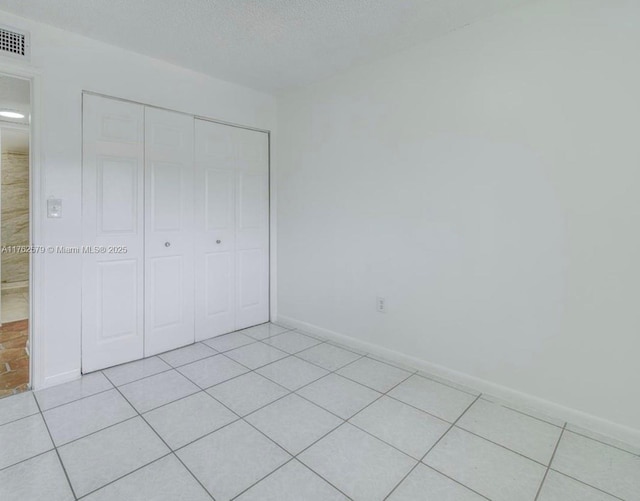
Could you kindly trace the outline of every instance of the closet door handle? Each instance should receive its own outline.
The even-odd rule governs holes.
[[[216,244],[220,244],[221,242],[221,240],[216,240]]]
[[[165,247],[170,247],[171,245],[172,244],[168,241],[164,243]]]

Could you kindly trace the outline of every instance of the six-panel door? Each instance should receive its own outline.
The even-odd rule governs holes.
[[[143,239],[144,226],[142,204],[143,198],[144,106],[88,95],[83,97],[83,208],[82,299],[82,363],[83,373],[141,358],[143,354]]]

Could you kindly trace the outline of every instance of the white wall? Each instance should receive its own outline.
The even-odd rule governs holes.
[[[63,219],[46,219],[45,214],[33,214],[42,223],[43,235],[37,245],[81,246],[81,92],[87,90],[264,129],[275,129],[275,100],[271,96],[218,80],[159,61],[40,24],[0,12],[0,23],[31,31],[32,64],[41,71],[43,109],[40,123],[41,153],[44,181],[41,199],[42,205],[47,197],[61,198],[63,202]],[[42,354],[43,366],[37,373],[35,385],[47,385],[78,377],[80,372],[81,255],[45,255],[43,265],[44,286],[42,290],[43,308],[39,317],[42,343],[34,348]]]
[[[629,437],[640,431],[640,207],[640,57],[640,2],[623,0],[547,0],[463,28],[443,38],[282,97],[278,103],[278,318],[282,321],[344,335],[439,366],[465,381],[514,396],[535,397],[583,422]],[[389,311],[382,315],[374,310],[376,295],[386,296]]]

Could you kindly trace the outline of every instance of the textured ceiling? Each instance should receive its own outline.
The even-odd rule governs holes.
[[[307,84],[330,76],[353,65],[360,64],[431,39],[487,16],[531,0],[0,0],[0,9],[56,26],[217,77],[266,91],[275,92]]]

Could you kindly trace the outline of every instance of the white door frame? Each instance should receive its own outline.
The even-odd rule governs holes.
[[[30,65],[17,64],[0,57],[0,75],[23,79],[30,82],[30,99],[31,117],[29,131],[30,136],[29,153],[29,188],[30,210],[29,214],[30,236],[29,246],[38,250],[42,245],[42,188],[44,184],[41,157],[40,133],[42,104],[41,100],[42,78],[40,70]],[[28,335],[30,355],[30,388],[35,389],[41,388],[44,383],[44,368],[43,331],[41,322],[43,309],[43,267],[44,255],[40,252],[30,252],[29,287],[29,331]]]

